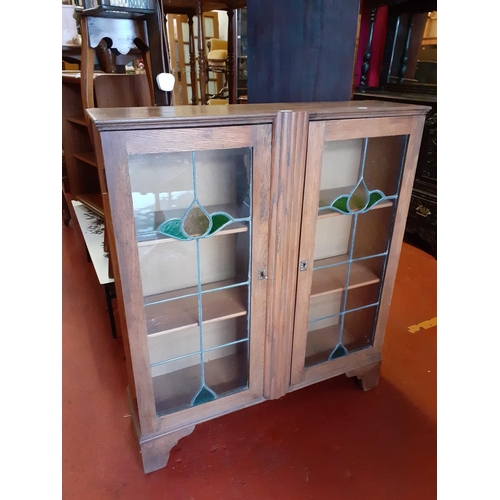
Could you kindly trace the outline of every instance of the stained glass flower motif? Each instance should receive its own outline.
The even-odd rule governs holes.
[[[162,223],[157,229],[157,232],[178,240],[191,240],[210,236],[216,233],[227,225],[235,221],[231,216],[223,212],[216,212],[210,215],[200,204],[194,202],[182,218],[171,219]]]
[[[337,212],[345,214],[363,213],[369,210],[382,200],[386,198],[385,194],[379,190],[369,191],[362,177],[358,183],[349,194],[344,194],[337,197],[328,205],[320,206],[320,210],[330,209]]]

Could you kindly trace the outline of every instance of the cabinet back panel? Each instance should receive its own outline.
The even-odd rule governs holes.
[[[309,308],[309,315],[308,332],[320,329],[331,325],[338,324],[339,320],[339,316],[338,315],[341,309],[343,292],[339,292],[335,293],[311,298]]]
[[[196,243],[192,241],[169,241],[165,243],[147,246],[143,245],[139,246],[139,255],[144,297],[177,290],[181,296],[183,289],[196,286],[198,282],[196,248]],[[246,281],[248,277],[248,232],[244,233],[219,235],[200,241],[200,264],[201,284],[207,284],[237,278],[241,281]]]
[[[178,370],[155,376],[153,380],[153,385],[155,397],[156,409],[158,415],[166,414],[192,407],[202,382],[200,359],[199,355],[193,355],[187,366]],[[218,398],[222,396],[247,389],[248,385],[248,346],[246,342],[234,346],[221,348],[218,352],[213,352],[212,357],[204,361],[205,382]]]
[[[191,152],[138,155],[129,155],[129,168],[132,191],[136,197],[150,195],[142,204],[149,204],[150,210],[154,206],[155,211],[165,211],[188,208],[193,200],[194,196],[192,157]],[[195,154],[196,168],[196,177],[199,201],[205,206],[237,203],[238,197],[248,193],[248,171],[250,159],[250,148],[227,150],[200,151]],[[142,206],[137,199],[137,209]]]
[[[391,136],[373,137],[369,138],[366,159],[366,163],[364,173],[364,178],[366,185],[369,190],[380,190],[387,196],[391,196],[397,194],[400,180],[400,174],[405,156],[407,137],[403,135]]]
[[[356,233],[355,237],[353,253],[353,258],[361,258],[386,252],[388,248],[388,243],[392,229],[395,208],[390,206],[385,208],[373,209],[365,213],[357,215]]]
[[[190,354],[198,354],[200,350],[200,336],[199,325],[192,328],[155,337],[148,338],[148,344],[151,364],[157,366],[152,366],[152,377],[168,373],[199,364],[200,360],[199,356],[188,356]],[[204,349],[214,349],[204,353],[205,361],[236,353],[236,345],[227,346],[223,349],[215,349],[217,347],[246,338],[246,317],[241,318],[235,318],[203,325]],[[173,360],[182,356],[186,356],[177,360]]]
[[[324,143],[320,188],[321,191],[347,186],[354,186],[358,180],[362,148],[362,139],[353,139],[344,141],[329,141]]]
[[[324,259],[330,257],[341,255],[348,253],[349,243],[352,225],[352,216],[340,216],[320,219],[317,220],[314,254],[314,260]]]

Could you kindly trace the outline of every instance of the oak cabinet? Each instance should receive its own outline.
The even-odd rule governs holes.
[[[128,370],[130,398],[146,473],[166,465],[171,448],[199,423],[268,399],[283,397],[287,392],[342,373],[360,378],[366,390],[377,384],[380,365],[380,354],[427,107],[370,102],[280,104],[215,107],[117,108],[88,110],[93,131]]]

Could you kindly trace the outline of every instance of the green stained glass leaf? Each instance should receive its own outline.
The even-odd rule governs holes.
[[[229,222],[233,220],[231,217],[226,214],[222,213],[216,213],[211,215],[212,225],[212,227],[209,232],[208,235],[212,235]]]
[[[189,240],[183,233],[181,229],[182,222],[181,219],[172,219],[162,223],[157,230],[158,232],[170,237],[181,240]]]
[[[347,205],[348,203],[349,197],[348,195],[344,195],[334,200],[335,201],[331,204],[331,208],[335,208],[345,213],[349,213],[349,210]]]
[[[382,192],[378,191],[372,191],[369,196],[369,200],[368,204],[366,208],[368,209],[370,208],[376,203],[385,197],[385,196]]]
[[[194,406],[214,400],[216,397],[215,393],[209,389],[205,386],[203,386],[198,393],[194,399],[193,398],[192,406]]]
[[[341,344],[339,343],[331,354],[330,353],[329,360],[330,360],[334,359],[347,355],[348,353],[347,349]]]

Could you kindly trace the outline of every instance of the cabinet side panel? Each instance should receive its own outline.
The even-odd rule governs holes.
[[[121,282],[118,268],[114,263],[116,260],[116,249],[109,200],[102,148],[101,136],[93,124],[92,129],[94,140],[96,147],[96,156],[105,217],[105,227],[109,248],[108,258],[110,259],[110,264],[115,286],[116,299],[119,304],[123,304],[123,298],[121,292]],[[133,404],[137,405],[137,398],[131,358],[131,354],[127,328],[122,306],[118,306],[118,319],[122,336],[129,389]],[[104,141],[112,143],[112,136],[103,133]]]
[[[140,270],[138,266],[139,260],[133,218],[133,211],[127,162],[127,148],[124,135],[115,131],[101,134],[102,156],[101,165],[106,165],[103,181],[103,190],[106,189],[109,202],[109,214],[108,221],[113,221],[110,249],[117,298],[121,323],[125,326],[122,330],[130,349],[133,380],[138,407],[140,425],[142,434],[148,434],[156,431],[153,392],[146,339],[144,310],[142,306],[143,297]]]

